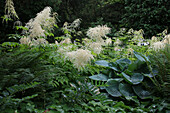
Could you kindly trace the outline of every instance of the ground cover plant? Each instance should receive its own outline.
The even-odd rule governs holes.
[[[23,26],[19,25],[13,27],[23,32],[9,36],[15,41],[5,42],[0,45],[0,110],[4,113],[66,113],[70,112],[79,113],[89,113],[94,112],[101,113],[105,112],[112,113],[166,113],[170,112],[169,105],[169,84],[170,80],[169,76],[170,70],[170,36],[167,29],[149,39],[144,38],[144,32],[142,29],[138,30],[123,28],[116,32],[112,28],[105,24],[97,25],[81,31],[80,29],[80,25],[83,20],[79,18],[71,22],[65,22],[61,28],[57,25],[59,21],[58,14],[52,11],[52,7],[46,7],[38,13]],[[15,12],[8,12],[8,18],[14,16],[18,17]],[[7,0],[12,6],[12,10],[14,10],[13,3],[11,0]],[[61,33],[57,35],[54,33],[59,30]],[[50,37],[54,40],[52,44],[49,40]]]

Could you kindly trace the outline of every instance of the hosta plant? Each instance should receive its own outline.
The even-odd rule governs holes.
[[[149,59],[149,57],[147,57],[139,53],[135,52],[134,53],[136,60],[134,61],[132,61],[126,58],[119,59],[114,62],[108,62],[104,60],[96,61],[95,64],[106,67],[106,71],[102,73],[95,75],[89,77],[90,79],[98,81],[105,81],[105,82],[107,86],[103,88],[112,96],[115,97],[119,97],[123,96],[127,99],[129,99],[134,96],[137,96],[141,98],[142,99],[146,99],[151,97],[155,87],[159,89],[159,84],[156,79],[157,70],[156,69],[151,67],[151,63]]]

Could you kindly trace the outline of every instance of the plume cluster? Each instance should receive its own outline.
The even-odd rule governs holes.
[[[89,37],[97,42],[103,42],[103,41],[102,37],[106,37],[106,34],[110,33],[111,28],[110,28],[105,25],[101,25],[103,26],[98,25],[98,26],[93,28],[89,28],[89,30],[87,32],[87,36]]]
[[[152,37],[152,40],[153,42],[151,46],[153,50],[158,51],[165,48],[166,44],[170,44],[170,34],[167,35],[166,34],[162,41],[156,41],[159,39],[156,37]]]
[[[21,44],[34,45],[47,44],[48,43],[47,40],[45,40],[46,35],[48,35],[48,33],[52,31],[53,27],[53,26],[56,22],[56,21],[55,17],[56,13],[51,14],[51,9],[50,7],[46,7],[39,13],[36,14],[38,15],[34,18],[30,19],[28,23],[27,23],[25,27],[29,29],[28,30],[24,30],[23,33],[24,35],[25,33],[26,37],[20,39],[20,42]]]
[[[14,5],[13,0],[6,0],[5,9],[5,14],[6,18],[13,18],[11,17],[16,18],[18,19],[19,18],[15,10],[15,9]]]
[[[90,51],[89,50],[79,49],[78,50],[70,52],[68,52],[66,53],[66,57],[71,61],[76,68],[80,71],[85,68],[85,64],[86,66],[93,58],[94,60],[94,58]]]
[[[99,25],[93,28],[89,28],[89,30],[87,32],[87,36],[91,38],[90,39],[86,39],[84,40],[86,47],[91,49],[94,53],[99,54],[100,54],[100,53],[102,50],[102,45],[110,45],[112,42],[111,38],[108,38],[107,37],[106,34],[110,33],[111,32],[111,28],[110,28],[105,25]],[[103,36],[104,37],[107,38],[105,41],[104,39],[103,41]]]
[[[25,33],[30,36],[30,38],[45,37],[45,34],[49,34],[47,33],[52,30],[53,26],[56,22],[55,16],[51,14],[51,8],[49,7],[45,7],[44,10],[37,14],[38,15],[34,18],[29,20],[29,21],[26,25],[26,26],[28,29],[27,33],[26,31]]]

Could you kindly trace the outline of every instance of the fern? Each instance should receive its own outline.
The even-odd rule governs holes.
[[[41,83],[35,82],[31,83],[29,83],[25,84],[15,85],[5,89],[8,89],[6,90],[5,90],[1,93],[0,94],[1,95],[3,96],[0,96],[0,101],[1,99],[0,103],[0,107],[1,105],[0,109],[3,109],[10,108],[11,105],[11,108],[13,104],[18,105],[15,103],[19,103],[18,104],[23,101],[27,100],[32,99],[38,96],[38,94],[33,94],[33,95],[20,98],[16,98],[15,95],[16,97],[16,93],[23,92],[27,90],[28,89],[33,88],[39,84]],[[16,107],[18,106],[14,106],[12,107]]]

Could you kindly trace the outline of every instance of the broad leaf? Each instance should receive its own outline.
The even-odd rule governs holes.
[[[125,58],[121,59],[120,59],[115,62],[119,65],[119,67],[121,70],[122,71],[126,68],[127,68],[128,65],[132,63],[131,62],[129,59]]]
[[[126,97],[127,96],[128,97],[135,96],[132,88],[131,85],[127,84],[120,83],[119,86],[119,90],[122,95]]]
[[[109,79],[106,84],[108,85],[106,88],[106,90],[110,95],[114,97],[118,97],[122,96],[121,93],[120,94],[118,87],[119,89],[119,81],[117,81],[113,79]]]
[[[143,62],[145,62],[145,60],[139,53],[134,51],[134,54],[137,59]]]
[[[119,69],[117,63],[113,62],[111,62],[110,64],[109,62],[109,67],[115,71],[119,71]]]
[[[128,81],[130,83],[135,85],[141,83],[142,82],[144,78],[142,74],[138,73],[133,73],[133,75],[131,76],[129,76],[123,72],[122,73],[122,74],[126,81]]]
[[[95,64],[106,67],[109,67],[109,62],[108,62],[104,60],[98,60],[100,61],[96,61]]]
[[[97,74],[99,75],[95,75],[88,77],[93,80],[95,80],[106,81],[110,78],[109,77],[103,74]]]
[[[151,93],[148,91],[143,89],[141,84],[138,84],[140,85],[134,86],[132,87],[135,93],[142,99],[146,99],[151,98]]]
[[[134,54],[136,58],[143,62],[147,62],[146,61],[150,63],[151,63],[149,59],[149,58],[142,54],[134,51]]]

